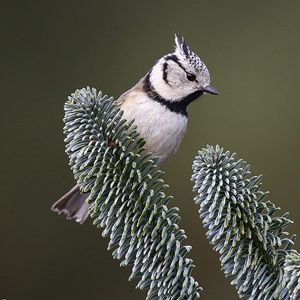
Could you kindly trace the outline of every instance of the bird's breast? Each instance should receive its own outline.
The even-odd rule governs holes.
[[[137,129],[145,139],[147,152],[152,152],[155,156],[159,156],[158,167],[161,168],[165,165],[178,149],[181,142],[186,132],[187,122],[187,117],[171,111],[163,105],[151,99],[146,95],[141,92],[139,93],[134,93],[120,106],[124,111],[123,118],[128,120],[135,119],[135,124],[137,125]]]

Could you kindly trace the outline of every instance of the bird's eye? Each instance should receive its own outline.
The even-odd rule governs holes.
[[[196,77],[195,75],[190,73],[186,73],[186,76],[189,81],[195,81]]]

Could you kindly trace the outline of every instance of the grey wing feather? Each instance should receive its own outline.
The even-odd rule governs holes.
[[[143,86],[144,76],[136,85],[127,91],[122,94],[116,101],[116,104],[119,108],[128,98],[128,97],[132,92],[137,91],[141,91],[143,90]]]

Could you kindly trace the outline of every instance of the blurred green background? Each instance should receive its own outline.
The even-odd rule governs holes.
[[[82,226],[50,211],[51,204],[75,184],[64,149],[62,129],[63,105],[67,98],[75,89],[90,86],[116,97],[131,87],[150,69],[157,59],[174,50],[174,32],[183,35],[191,49],[198,54],[209,68],[211,75],[211,85],[219,91],[220,97],[206,95],[190,105],[188,132],[178,152],[165,169],[164,180],[171,186],[166,192],[175,196],[171,205],[180,207],[181,223],[188,236],[187,243],[194,248],[188,255],[197,265],[192,274],[203,288],[201,299],[239,299],[233,286],[220,270],[219,257],[207,240],[193,200],[191,176],[191,165],[197,151],[208,144],[221,146],[251,163],[253,175],[264,174],[262,190],[271,192],[269,199],[282,208],[282,213],[289,211],[294,224],[287,230],[300,234],[299,150],[300,76],[300,1],[177,1],[34,1],[2,1],[0,24],[1,43],[0,68],[1,100],[1,183],[2,197],[0,214],[0,299],[144,299],[147,292],[134,289],[138,281],[127,282],[131,269],[118,267],[120,262],[112,259],[110,252],[106,251],[108,239],[101,236],[101,231],[94,227],[90,219]],[[294,247],[300,251],[299,239]]]

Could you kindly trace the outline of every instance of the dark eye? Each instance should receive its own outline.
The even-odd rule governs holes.
[[[195,81],[196,77],[194,74],[186,73],[187,79],[190,81]]]

